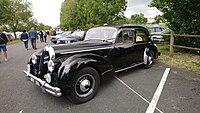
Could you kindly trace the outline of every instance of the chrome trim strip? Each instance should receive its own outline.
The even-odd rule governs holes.
[[[43,91],[47,92],[57,97],[58,97],[62,96],[61,89],[57,87],[54,87],[50,85],[45,81],[41,80],[41,79],[34,76],[30,73],[29,74],[26,70],[25,72],[24,70],[25,76],[27,79],[27,80],[31,80],[31,78],[38,82],[39,82],[40,86],[40,87],[42,90]]]
[[[131,68],[144,64],[144,62],[140,63],[139,63],[129,67],[118,70],[115,71],[115,73],[117,73]]]
[[[107,49],[111,49],[113,47],[107,47],[105,48],[101,48],[95,49],[97,48],[93,49],[81,50],[74,51],[64,52],[59,53],[61,54],[67,54],[79,52],[84,52],[98,50]]]

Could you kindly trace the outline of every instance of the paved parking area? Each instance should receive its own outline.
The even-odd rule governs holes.
[[[157,62],[149,69],[145,69],[138,67],[125,71],[116,74],[115,78],[111,80],[101,82],[100,88],[96,96],[90,101],[86,103],[76,105],[71,103],[64,97],[58,98],[46,93],[42,93],[41,89],[32,83],[27,81],[26,80],[22,71],[26,68],[26,63],[29,56],[34,50],[25,51],[21,43],[8,47],[9,53],[9,62],[3,62],[0,65],[0,113],[95,113],[143,113],[147,112],[148,113],[152,112],[152,110],[148,111],[147,109],[152,102],[154,103],[151,108],[154,108],[156,104],[156,108],[154,113],[198,113],[200,110],[200,75],[198,74],[191,73],[187,71],[168,66],[164,64]],[[166,68],[170,68],[169,74],[166,78],[166,80],[162,86],[159,96],[154,96],[158,88],[159,84],[163,84],[162,79],[164,75]],[[40,44],[37,48],[41,48],[44,45]],[[155,97],[157,99],[152,99]]]

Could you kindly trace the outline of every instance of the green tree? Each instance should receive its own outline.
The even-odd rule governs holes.
[[[147,20],[148,19],[143,16],[145,15],[141,13],[139,14],[135,14],[131,16],[131,20],[133,24],[143,25],[146,24]]]
[[[114,25],[127,24],[131,24],[133,22],[128,18],[124,17],[124,18],[119,19],[113,22]]]
[[[0,27],[0,31],[10,32],[9,31],[9,30],[7,26],[4,25]]]
[[[165,23],[166,21],[166,20],[163,16],[159,15],[158,14],[155,18],[156,23],[155,21],[155,23],[159,24],[160,23]]]
[[[17,29],[19,24],[26,22],[31,16],[32,18],[31,6],[30,8],[31,4],[28,2],[23,2],[23,0],[1,0],[1,2],[0,3],[5,2],[3,7],[4,7],[3,11],[0,13],[3,15],[3,19],[1,16],[1,23],[2,21],[4,25],[8,25],[10,29],[14,32],[15,37],[16,37],[16,33],[15,33]]]
[[[77,17],[76,19],[77,13],[77,0],[66,0],[62,3],[61,7],[60,20],[60,28],[65,30],[66,29],[71,30],[75,30],[76,28],[75,29],[76,24],[76,21]]]
[[[6,19],[9,19],[7,16],[9,12],[9,11],[7,7],[8,5],[9,7],[10,1],[8,0],[0,0],[0,7],[1,5],[0,12],[0,26],[6,24],[4,23],[8,20]]]
[[[42,23],[40,23],[36,26],[37,30],[49,30],[53,27],[45,25]]]
[[[61,29],[83,29],[87,29],[93,26],[101,25],[106,24],[112,24],[116,21],[122,19],[124,16],[124,12],[126,9],[126,1],[124,0],[81,0],[65,0],[62,5],[61,8]]]
[[[171,0],[152,0],[151,4],[150,2],[150,7],[155,7],[162,12],[163,12],[163,17],[170,23],[169,27],[175,31],[177,33],[197,34],[200,34],[200,14],[199,16],[200,8],[200,1],[198,0],[181,0],[177,1]]]
[[[35,27],[37,30],[38,22],[36,18],[30,18],[24,23],[26,23],[27,29],[28,30],[29,30],[33,27]]]
[[[169,25],[169,28],[173,30],[175,33],[184,34],[195,34],[199,35],[200,33],[200,7],[200,1],[198,0],[158,0],[152,0],[150,4],[150,7],[155,7],[163,13],[163,16],[167,21]],[[200,49],[200,40],[197,38],[176,38],[175,43],[175,44],[188,46],[195,47],[199,47]]]

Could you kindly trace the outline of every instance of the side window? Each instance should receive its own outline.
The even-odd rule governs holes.
[[[122,30],[119,34],[116,40],[116,43],[122,43],[133,42],[134,36],[134,30]]]
[[[145,30],[141,29],[136,29],[136,42],[143,42],[150,41],[150,39],[146,33]]]

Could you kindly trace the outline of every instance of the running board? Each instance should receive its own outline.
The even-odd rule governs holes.
[[[127,70],[134,67],[144,64],[144,62],[140,63],[139,63],[129,67],[118,70],[115,71],[115,73],[121,72],[122,71]]]

